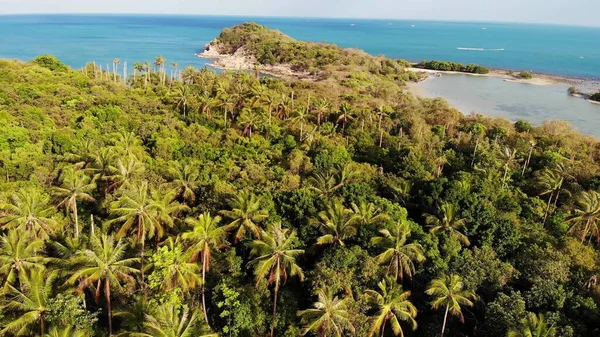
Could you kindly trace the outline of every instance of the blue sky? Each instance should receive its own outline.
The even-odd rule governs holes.
[[[422,0],[299,0],[293,1],[279,0],[145,0],[0,0],[0,14],[53,13],[141,13],[230,15],[329,17],[422,19],[474,21],[492,21],[533,22],[600,26],[600,0]]]

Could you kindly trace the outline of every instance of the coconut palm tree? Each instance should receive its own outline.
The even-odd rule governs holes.
[[[223,210],[219,213],[231,219],[231,221],[228,225],[228,230],[233,230],[237,229],[234,239],[234,243],[237,243],[246,236],[246,232],[250,232],[255,238],[260,238],[261,234],[261,227],[258,225],[269,217],[268,211],[261,208],[261,199],[254,194],[248,191],[242,191],[228,201],[232,210]]]
[[[117,191],[121,189],[130,187],[132,183],[142,175],[145,169],[144,165],[137,160],[134,156],[130,156],[124,163],[122,159],[118,159],[115,167],[113,168],[111,173],[103,178],[108,184],[105,190],[107,192]]]
[[[301,143],[305,137],[303,137],[304,133],[304,126],[308,119],[310,113],[308,107],[298,107],[294,112],[292,118],[292,122],[294,123],[298,123],[300,126],[300,137],[299,139]]]
[[[21,274],[20,279],[20,286],[16,287],[12,285],[8,286],[9,301],[1,307],[6,312],[17,312],[22,315],[8,323],[0,332],[0,335],[4,335],[33,336],[32,325],[39,324],[40,336],[44,336],[45,332],[45,323],[49,302],[52,296],[53,285],[57,277],[57,271],[49,272],[42,268],[35,268]]]
[[[155,218],[159,221],[160,226],[156,228],[156,233],[154,236],[158,241],[164,237],[168,228],[173,228],[175,225],[175,221],[183,214],[191,210],[187,205],[179,203],[176,199],[177,195],[177,191],[163,186],[164,187],[158,189],[150,188],[150,194],[155,208]]]
[[[575,198],[575,207],[571,215],[567,219],[567,223],[572,225],[568,232],[570,233],[580,235],[582,244],[588,236],[590,240],[595,237],[597,242],[600,244],[600,193],[595,191],[583,191]]]
[[[333,295],[330,289],[318,291],[318,301],[312,304],[312,308],[297,312],[301,320],[305,327],[301,335],[305,335],[311,332],[320,337],[331,335],[338,337],[343,337],[345,332],[352,334],[354,333],[354,328],[349,319],[350,316],[348,310],[347,299],[338,297]]]
[[[541,191],[538,195],[549,195],[543,222],[544,226],[550,211],[550,207],[552,202],[556,208],[560,196],[563,191],[570,195],[569,191],[563,188],[565,180],[572,177],[570,173],[570,167],[562,163],[558,163],[551,169],[544,169],[538,179],[538,183],[540,187]],[[553,197],[555,201],[552,201]]]
[[[433,297],[433,301],[431,303],[433,309],[445,308],[444,320],[442,326],[441,337],[444,335],[448,314],[459,317],[460,321],[464,323],[464,317],[462,313],[462,306],[472,307],[474,304],[473,302],[476,298],[475,293],[464,289],[464,285],[460,276],[456,275],[445,275],[433,280],[426,291],[427,294]]]
[[[187,115],[187,110],[190,103],[193,98],[193,94],[188,85],[179,83],[176,88],[172,96],[174,101],[175,107],[183,111],[183,118],[185,119]]]
[[[179,288],[184,294],[188,294],[203,282],[200,276],[200,268],[197,263],[191,262],[194,251],[184,249],[178,238],[169,237],[163,247],[159,248],[157,254],[165,253],[163,254],[169,258],[165,264],[164,269],[160,275],[162,279],[158,280],[162,291],[169,292]]]
[[[112,63],[113,65],[113,74],[115,84],[117,80],[117,72],[118,74],[117,68],[118,66],[121,62],[118,58],[114,58]]]
[[[372,203],[368,203],[363,200],[359,202],[359,204],[354,203],[350,204],[353,211],[359,221],[361,225],[371,228],[378,225],[382,224],[386,222],[390,219],[388,215],[384,213]]]
[[[341,203],[337,202],[327,206],[326,210],[322,211],[318,214],[318,218],[310,220],[312,224],[317,226],[321,231],[323,235],[317,239],[317,244],[322,245],[328,245],[330,244],[344,246],[344,240],[354,236],[357,234],[357,226],[360,220],[360,219],[352,210],[345,208]]]
[[[394,278],[387,277],[378,284],[379,291],[371,290],[366,290],[365,295],[368,302],[375,311],[371,321],[371,327],[369,332],[369,336],[374,336],[379,335],[383,337],[385,333],[385,328],[388,322],[390,323],[394,336],[404,336],[400,321],[408,322],[413,331],[417,328],[417,323],[415,319],[417,315],[417,309],[409,299],[411,291],[404,291],[401,285],[397,284]]]
[[[106,180],[106,177],[111,175],[114,171],[118,170],[113,165],[116,161],[116,154],[113,148],[109,147],[103,147],[96,150],[93,154],[93,160],[90,165],[87,166],[84,171],[92,176],[92,180],[96,183],[100,181]]]
[[[168,172],[171,180],[167,185],[176,191],[178,197],[189,203],[196,201],[196,191],[200,185],[200,178],[197,165],[189,163],[172,162],[169,166]]]
[[[77,201],[95,202],[95,199],[90,194],[95,190],[96,186],[93,182],[90,181],[90,178],[81,171],[79,171],[71,168],[64,171],[61,175],[61,186],[53,188],[53,195],[60,200],[57,207],[64,207],[67,212],[71,212],[75,222],[75,238],[79,239],[79,229]]]
[[[166,60],[165,58],[161,56],[157,56],[155,59],[154,64],[158,69],[158,71],[160,75],[160,83],[164,85],[165,79],[165,68]]]
[[[439,209],[438,215],[424,214],[426,224],[429,226],[431,233],[435,234],[441,232],[446,233],[450,236],[455,238],[468,247],[470,242],[467,236],[460,232],[460,228],[465,226],[465,219],[457,219],[456,211],[452,203],[444,202]]]
[[[339,114],[337,121],[338,124],[342,123],[342,132],[344,132],[348,121],[354,119],[352,107],[347,103],[343,103],[340,107]]]
[[[217,334],[199,336],[198,331],[198,317],[197,313],[193,311],[186,305],[180,308],[172,303],[161,305],[154,308],[151,313],[146,315],[146,322],[144,322],[144,333],[135,335],[153,337],[207,337],[212,336],[217,337]]]
[[[556,334],[556,329],[552,326],[548,327],[546,323],[542,314],[537,315],[530,312],[521,322],[521,326],[516,330],[512,330],[508,333],[507,337],[554,337]]]
[[[196,218],[187,218],[186,223],[193,227],[191,231],[183,233],[182,238],[191,243],[190,249],[193,253],[192,261],[194,262],[200,257],[202,268],[202,299],[204,315],[207,324],[208,320],[205,298],[206,272],[209,272],[212,254],[227,245],[226,239],[227,235],[226,227],[218,225],[222,218],[218,216],[212,217],[207,211]]]
[[[371,243],[386,250],[375,258],[378,263],[388,265],[388,274],[394,275],[394,279],[402,281],[405,273],[411,279],[415,271],[414,261],[423,262],[425,259],[422,246],[417,243],[407,243],[408,239],[411,235],[411,232],[408,223],[404,222],[397,222],[394,226],[391,232],[387,229],[379,230],[380,236],[372,238]]]
[[[200,106],[199,107],[200,113],[205,114],[208,116],[212,116],[212,110],[218,106],[218,100],[214,97],[208,91],[204,91],[198,98]]]
[[[142,63],[138,62],[135,62],[134,67],[134,83],[135,83],[137,76],[138,71],[140,73],[144,71],[144,67]]]
[[[121,240],[116,241],[112,236],[103,235],[93,235],[90,239],[90,248],[78,252],[75,259],[73,261],[77,268],[67,282],[73,284],[78,283],[78,291],[83,291],[86,287],[95,291],[96,300],[98,300],[103,291],[106,300],[108,316],[109,335],[112,335],[112,309],[111,294],[112,290],[123,291],[122,283],[134,284],[135,280],[132,275],[139,273],[139,270],[131,266],[139,263],[140,259],[136,258],[125,258],[127,248],[127,244]]]
[[[248,108],[244,108],[241,113],[237,122],[242,129],[242,135],[248,137],[252,137],[253,130],[254,130],[260,126],[261,116]]]
[[[278,293],[280,286],[286,283],[287,279],[294,276],[298,277],[300,281],[304,281],[304,273],[296,261],[296,257],[304,253],[304,250],[294,249],[297,239],[295,230],[282,229],[280,222],[269,226],[267,232],[263,231],[259,239],[253,241],[251,245],[251,255],[256,257],[248,263],[254,268],[257,284],[266,279],[269,285],[273,287],[274,293],[272,325],[271,328],[271,337],[275,337],[275,329]]]
[[[4,214],[0,214],[0,224],[4,229],[11,230],[18,229],[29,234],[29,236],[43,239],[47,239],[56,232],[57,226],[57,222],[50,217],[56,212],[54,208],[48,206],[49,200],[49,196],[34,188],[22,189],[10,196],[8,202],[0,202],[0,210],[4,210]]]
[[[317,172],[307,179],[306,182],[308,189],[313,191],[323,196],[324,198],[329,199],[330,196],[343,186],[338,182],[335,174],[331,172]]]
[[[514,163],[516,156],[517,151],[508,147],[505,147],[503,152],[502,152],[505,162],[504,167],[504,171],[502,180],[503,186],[506,182],[506,178],[507,180],[509,170],[513,163]]]
[[[45,244],[44,240],[36,239],[31,239],[20,230],[13,230],[5,234],[0,239],[0,274],[3,279],[2,292],[6,293],[11,285],[16,286],[18,277],[23,273],[33,269],[40,269],[44,267],[44,264],[50,260],[42,255],[41,253]]]
[[[321,98],[323,99],[320,99],[316,102],[314,111],[317,115],[317,125],[320,126],[322,122],[324,116],[330,112],[331,106],[331,101],[330,103],[327,99]]]
[[[60,327],[53,326],[49,331],[48,333],[43,336],[46,337],[86,337],[87,335],[85,332],[81,331],[75,330],[75,327],[70,326],[66,326]]]

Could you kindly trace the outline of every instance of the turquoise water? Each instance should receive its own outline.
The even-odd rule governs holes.
[[[298,39],[335,43],[343,47],[356,47],[373,54],[416,61],[433,59],[482,64],[490,67],[523,70],[600,79],[600,28],[521,24],[439,22],[423,21],[277,18],[198,16],[95,15],[30,15],[26,16],[0,16],[0,57],[28,60],[45,53],[53,54],[69,65],[78,68],[91,61],[107,66],[116,57],[132,66],[135,61],[151,61],[160,54],[170,62],[204,67],[210,61],[194,56],[224,28],[247,21],[254,21],[282,31]],[[456,75],[432,79],[417,85],[429,96],[445,98],[465,113],[476,112],[506,117],[513,120],[526,119],[538,124],[548,119],[569,120],[581,131],[600,137],[600,133],[595,126],[600,125],[600,107],[566,95],[566,85],[542,87],[504,82],[499,79]]]
[[[480,64],[492,67],[535,71],[555,74],[596,78],[600,78],[600,28],[521,24],[437,22],[430,21],[329,19],[192,16],[101,15],[30,15],[26,16],[0,16],[0,32],[2,39],[0,46],[0,57],[28,60],[42,53],[53,54],[74,67],[80,67],[90,60],[103,64],[110,63],[115,57],[128,62],[152,60],[159,55],[166,57],[170,63],[177,62],[182,65],[204,66],[207,62],[193,56],[223,28],[247,21],[254,21],[282,31],[298,39],[336,43],[344,47],[357,47],[373,54],[416,61],[427,59],[437,59]]]
[[[443,97],[459,110],[466,114],[473,112],[502,117],[515,121],[522,119],[527,120],[534,124],[540,124],[547,120],[564,120],[569,122],[580,131],[600,138],[600,105],[590,103],[580,98],[570,96],[567,92],[569,85],[565,84],[558,84],[546,86],[507,82],[499,78],[454,74],[445,74],[440,77],[434,77],[420,83],[411,85],[416,86],[423,96],[434,97]]]

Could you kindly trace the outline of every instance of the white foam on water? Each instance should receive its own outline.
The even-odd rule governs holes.
[[[458,50],[469,51],[503,51],[506,49],[502,48],[494,48],[490,49],[482,48],[474,48],[460,47],[455,48]]]

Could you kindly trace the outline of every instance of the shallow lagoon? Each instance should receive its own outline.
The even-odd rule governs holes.
[[[442,97],[465,114],[469,114],[474,111],[484,115],[498,116],[507,118],[513,121],[524,119],[536,124],[540,124],[547,120],[564,120],[569,122],[580,131],[600,138],[600,105],[594,104],[580,98],[570,96],[567,92],[569,85],[560,83],[546,86],[509,82],[499,78],[458,74],[444,74],[439,77],[433,77],[417,84],[412,84],[413,88],[420,95],[428,97]]]

